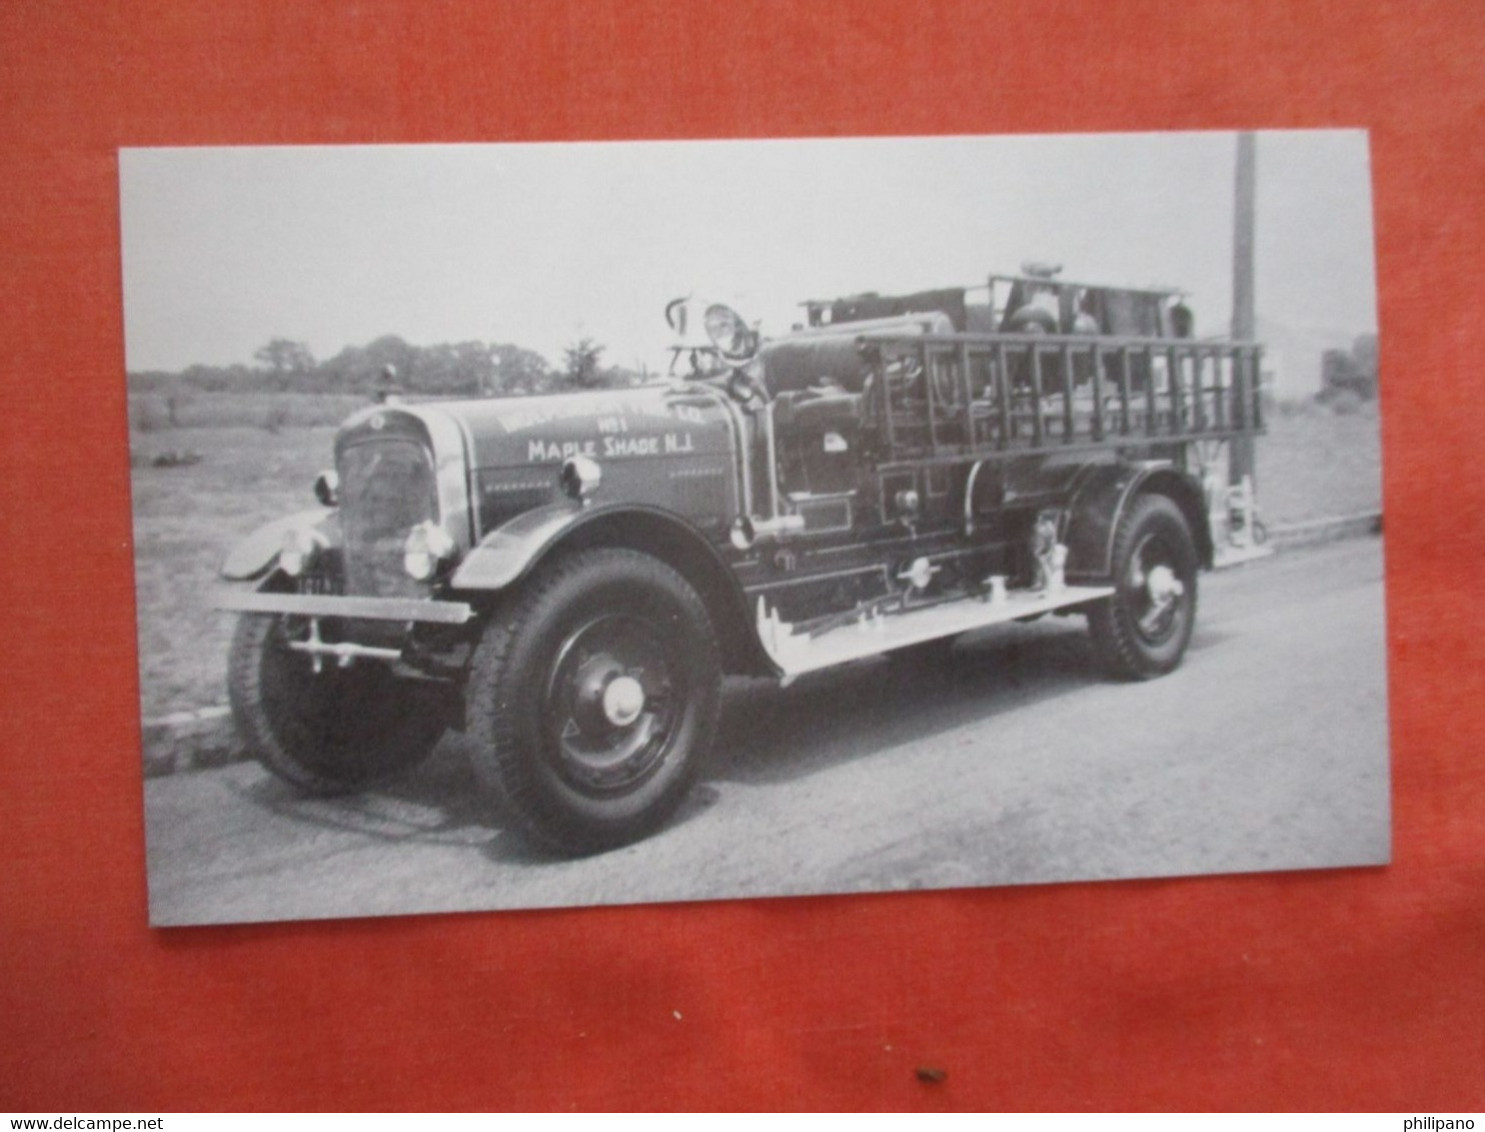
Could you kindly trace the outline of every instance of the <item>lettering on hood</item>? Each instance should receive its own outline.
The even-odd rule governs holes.
[[[617,459],[689,454],[696,450],[691,432],[669,432],[658,435],[641,436],[612,434],[578,440],[534,439],[527,442],[527,462],[558,462],[580,455],[592,458]]]

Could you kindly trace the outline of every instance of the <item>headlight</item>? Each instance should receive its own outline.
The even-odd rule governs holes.
[[[602,481],[602,470],[598,462],[588,457],[579,455],[570,458],[563,463],[559,478],[559,485],[562,492],[574,501],[584,501],[596,493]]]
[[[309,567],[321,548],[327,543],[316,531],[301,527],[295,527],[285,531],[278,561],[281,569],[290,576],[297,577],[303,574]]]
[[[443,562],[451,558],[456,548],[453,540],[442,528],[432,521],[425,521],[412,528],[404,544],[404,568],[408,575],[418,581],[430,580]]]
[[[319,473],[314,483],[313,489],[316,499],[323,505],[327,507],[335,507],[338,503],[339,489],[340,485],[338,473],[332,469],[327,469]]]
[[[707,308],[703,320],[707,334],[723,358],[733,362],[746,361],[757,352],[757,337],[737,312],[723,304],[713,304]]]

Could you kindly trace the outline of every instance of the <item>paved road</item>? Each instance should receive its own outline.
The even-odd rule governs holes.
[[[1381,542],[1372,538],[1290,553],[1203,579],[1198,630],[1183,668],[1147,685],[1107,683],[1091,671],[1080,617],[998,628],[959,645],[948,668],[916,667],[877,659],[810,677],[785,690],[756,681],[729,688],[713,772],[669,828],[643,843],[583,861],[561,861],[537,855],[490,813],[454,742],[415,774],[387,789],[337,801],[300,798],[251,763],[182,774],[146,783],[152,919],[167,924],[1014,883],[1381,863],[1390,852]]]

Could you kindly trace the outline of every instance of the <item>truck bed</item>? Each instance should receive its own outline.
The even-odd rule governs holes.
[[[1228,439],[1261,431],[1258,344],[1226,341],[1036,334],[950,335],[890,335],[868,332],[860,336],[860,349],[871,369],[867,410],[877,416],[890,459],[981,458],[998,453],[1036,454],[1076,448]]]

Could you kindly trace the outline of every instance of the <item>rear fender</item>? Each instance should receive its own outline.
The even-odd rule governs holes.
[[[748,602],[733,572],[704,534],[680,517],[658,508],[628,504],[588,507],[554,504],[524,512],[490,533],[462,560],[449,582],[454,591],[496,593],[520,584],[546,557],[564,550],[599,546],[628,547],[662,560],[683,575],[697,592],[710,613],[728,671],[756,675],[776,675],[779,671],[762,647],[748,614]]]
[[[266,522],[237,543],[228,554],[219,571],[221,578],[233,581],[246,581],[260,578],[276,565],[287,531],[305,528],[316,533],[328,548],[339,548],[342,542],[338,512],[328,508],[314,508]]]
[[[1214,550],[1203,490],[1197,480],[1164,460],[1092,466],[1080,480],[1068,505],[1069,519],[1065,540],[1068,550],[1066,577],[1072,583],[1107,582],[1113,574],[1113,542],[1121,516],[1137,495],[1149,493],[1165,495],[1178,505],[1186,519],[1202,568],[1212,568]]]

